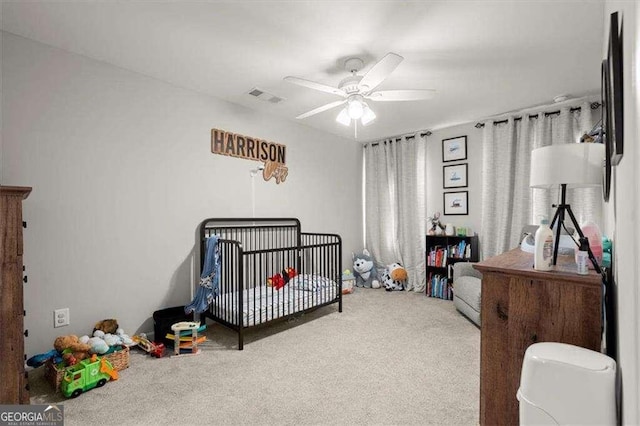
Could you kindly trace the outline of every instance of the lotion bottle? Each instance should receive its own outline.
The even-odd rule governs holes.
[[[552,269],[553,247],[553,233],[549,226],[549,223],[547,219],[542,219],[540,225],[535,234],[534,269],[542,271],[549,271]]]
[[[589,261],[588,253],[588,249],[589,245],[588,242],[588,238],[585,237],[580,240],[580,245],[579,249],[576,254],[577,273],[583,275],[588,275],[588,259]]]

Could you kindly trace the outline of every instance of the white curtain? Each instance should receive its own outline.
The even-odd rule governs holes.
[[[593,110],[589,101],[578,105],[563,106],[558,114],[537,113],[537,118],[527,114],[522,115],[520,121],[511,116],[503,123],[486,122],[484,127],[483,164],[482,221],[480,244],[483,258],[491,257],[518,246],[523,226],[530,224],[539,224],[541,216],[551,220],[555,211],[552,205],[559,202],[559,190],[530,189],[529,180],[531,150],[544,146],[578,142],[583,134],[591,130],[600,118],[600,108]],[[602,228],[602,188],[577,188],[567,190],[567,200],[579,223],[590,221]],[[559,110],[550,106],[550,112]],[[580,109],[570,109],[580,105]]]
[[[365,145],[365,219],[366,247],[381,266],[397,262],[402,263],[409,275],[407,290],[425,291],[425,234],[426,230],[425,201],[425,173],[426,137],[418,134],[413,137],[406,137]]]

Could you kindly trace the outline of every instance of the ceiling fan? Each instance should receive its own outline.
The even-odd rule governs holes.
[[[342,105],[347,104],[336,117],[336,121],[346,126],[350,125],[352,118],[356,122],[360,119],[363,126],[369,124],[376,118],[376,114],[371,110],[365,100],[370,100],[375,102],[400,101],[413,101],[430,99],[436,90],[430,89],[398,90],[390,90],[374,91],[374,89],[388,77],[405,58],[394,53],[388,53],[365,74],[361,76],[356,73],[364,67],[364,62],[359,58],[350,58],[345,61],[345,68],[352,74],[345,78],[335,87],[287,75],[284,80],[294,84],[320,91],[338,95],[344,99],[321,106],[295,117],[300,120]]]

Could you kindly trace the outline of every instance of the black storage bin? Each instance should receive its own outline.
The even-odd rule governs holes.
[[[193,312],[189,314],[185,314],[184,310],[184,306],[180,306],[176,307],[168,308],[153,312],[154,328],[154,340],[157,342],[166,344],[173,346],[173,340],[167,339],[165,337],[167,333],[172,333],[171,326],[175,323],[183,321],[194,321],[194,317]]]

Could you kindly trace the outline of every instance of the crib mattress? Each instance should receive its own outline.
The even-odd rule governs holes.
[[[337,286],[326,287],[313,291],[303,290],[286,286],[281,289],[277,290],[267,286],[259,286],[244,291],[242,304],[243,316],[243,325],[246,327],[262,323],[332,301],[337,298]],[[212,309],[215,314],[228,322],[237,323],[237,302],[238,292],[222,294],[212,301]]]

